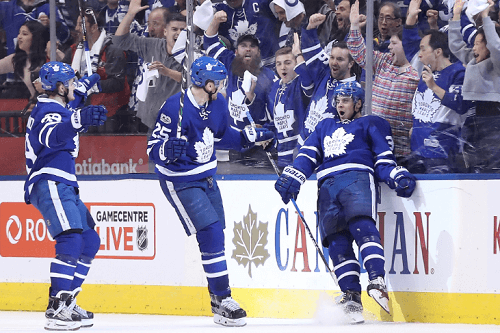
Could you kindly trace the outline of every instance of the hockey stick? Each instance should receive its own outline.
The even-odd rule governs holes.
[[[87,34],[85,16],[85,11],[83,6],[82,3],[83,0],[78,0],[78,4],[82,19],[82,27],[84,48],[85,57],[87,68],[87,75],[90,77],[92,74],[92,70],[90,56],[90,52],[87,38]]]
[[[319,246],[310,229],[294,198],[292,196],[291,200],[300,218],[316,248],[316,249],[325,265],[330,275],[338,287],[338,283],[337,278],[334,273],[330,268],[328,263],[324,255]],[[267,156],[275,171],[278,177],[282,175],[278,168],[275,161],[272,157],[270,152],[266,151]],[[250,122],[252,127],[255,129],[256,125],[251,115],[249,110],[245,112]]]
[[[178,119],[177,128],[177,132],[176,137],[181,138],[182,121],[184,105],[184,100],[186,92],[189,86],[188,82],[189,78],[189,72],[194,55],[193,48],[194,39],[193,26],[194,0],[186,0],[186,9],[187,13],[186,18],[186,27],[187,31],[185,53],[185,57],[183,63],[181,88],[180,103]]]

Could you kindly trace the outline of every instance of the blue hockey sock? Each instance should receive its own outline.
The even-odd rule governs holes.
[[[385,273],[384,267],[385,262],[383,246],[381,244],[380,234],[373,220],[367,217],[363,217],[353,220],[355,221],[350,221],[349,226],[350,231],[354,238],[360,250],[364,263],[364,265],[369,275],[369,279],[372,280],[380,276],[384,277]]]
[[[50,296],[56,296],[58,292],[62,290],[67,291],[72,291],[71,286],[73,281],[73,277],[77,266],[77,260],[80,256],[82,245],[82,237],[80,233],[73,232],[69,233],[63,233],[55,237],[56,243],[55,247],[56,251],[56,256],[52,261],[50,267],[50,271],[51,287]]]
[[[334,265],[334,271],[338,281],[340,289],[343,291],[351,290],[361,292],[361,287],[359,278],[360,276],[360,265],[356,257],[352,248],[353,239],[349,232],[344,231],[339,233],[328,236],[327,240],[329,245],[328,247],[329,253]]]
[[[196,235],[201,254],[203,268],[207,277],[209,289],[212,293],[218,296],[226,296],[230,294],[229,280],[228,276],[227,265],[225,258],[224,243],[224,235],[221,223],[218,221],[198,231]]]
[[[92,261],[96,254],[99,248],[100,244],[100,240],[99,236],[95,230],[89,229],[82,233],[83,242],[83,246],[82,253],[79,258],[77,264],[72,284],[70,290],[74,290],[82,285],[88,273],[91,266]]]

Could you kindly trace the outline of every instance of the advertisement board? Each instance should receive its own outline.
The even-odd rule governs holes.
[[[414,194],[410,199],[399,198],[385,184],[381,184],[377,221],[385,251],[386,279],[395,311],[394,320],[453,322],[458,313],[465,322],[496,323],[493,314],[500,311],[498,296],[498,277],[500,273],[500,222],[495,193],[500,180],[419,180]],[[121,179],[123,180],[80,181],[81,198],[87,205],[96,222],[101,241],[101,248],[85,283],[98,286],[100,291],[122,285],[131,285],[146,291],[164,287],[162,295],[190,292],[194,289],[206,293],[206,282],[195,237],[187,237],[174,210],[164,196],[156,179]],[[284,205],[274,188],[274,179],[254,177],[237,180],[218,180],[225,208],[225,248],[231,287],[244,293],[246,301],[258,315],[267,311],[274,316],[282,316],[265,303],[267,298],[280,293],[284,307],[290,307],[289,292],[304,303],[292,314],[298,316],[311,315],[320,292],[334,293],[339,290],[328,273],[305,227],[291,203]],[[23,181],[4,181],[0,195],[0,266],[0,283],[49,283],[47,271],[54,244],[44,229],[43,219],[33,208],[21,202]],[[316,181],[310,180],[302,186],[297,202],[316,241],[321,244],[316,226],[317,222],[316,200],[317,194]],[[457,306],[446,315],[436,309],[444,303]],[[365,291],[368,280],[366,272],[362,268],[361,285]],[[262,296],[262,303],[254,299],[255,295]],[[149,302],[144,311],[153,311]],[[323,250],[328,259],[327,248]]]

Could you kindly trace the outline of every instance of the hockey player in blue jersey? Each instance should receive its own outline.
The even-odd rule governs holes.
[[[46,95],[41,95],[28,120],[25,143],[26,168],[28,175],[25,185],[25,202],[34,205],[42,214],[48,230],[55,241],[55,257],[50,264],[50,277],[49,302],[45,315],[47,319],[45,330],[75,330],[81,326],[88,327],[93,325],[93,313],[81,309],[76,303],[76,297],[81,290],[81,286],[89,270],[100,245],[100,237],[94,229],[95,223],[84,203],[80,200],[77,179],[75,173],[75,161],[79,148],[79,133],[86,130],[89,126],[100,126],[106,119],[106,109],[102,106],[89,106],[76,110],[69,107],[69,103],[81,100],[81,93],[85,94],[98,80],[99,76],[95,74],[78,82],[79,88],[74,83],[75,73],[69,65],[61,62],[48,62],[41,67],[39,76]],[[77,94],[75,88],[80,89]]]
[[[389,312],[387,288],[384,279],[384,254],[379,232],[376,227],[376,181],[384,181],[402,197],[410,197],[416,185],[415,177],[404,168],[397,165],[392,150],[392,137],[389,123],[380,117],[369,115],[361,117],[361,111],[364,100],[364,91],[357,82],[345,82],[335,88],[333,97],[339,114],[339,118],[324,120],[317,125],[315,130],[304,143],[292,165],[285,168],[275,185],[285,204],[299,193],[300,187],[313,172],[317,171],[318,187],[318,209],[319,227],[323,246],[328,248],[340,289],[343,293],[339,303],[353,323],[363,322],[362,312],[360,276],[360,266],[352,247],[352,242],[355,241],[364,259],[364,264],[369,276],[368,293],[385,311]]]
[[[294,154],[296,151],[297,143],[303,128],[306,111],[308,105],[314,88],[314,82],[310,75],[300,50],[300,42],[297,32],[294,36],[295,41],[292,48],[286,47],[279,49],[276,53],[276,70],[281,79],[274,83],[268,97],[268,103],[274,124],[274,130],[277,140],[278,166],[282,168],[293,162]]]
[[[203,268],[206,274],[215,323],[227,326],[244,326],[246,313],[231,296],[224,246],[224,235],[225,221],[222,201],[218,185],[214,177],[217,167],[215,148],[238,149],[245,145],[261,144],[273,139],[275,135],[268,129],[248,127],[241,132],[233,129],[228,125],[227,103],[223,95],[217,92],[222,81],[226,79],[227,74],[225,66],[218,60],[204,56],[194,61],[191,67],[191,78],[192,86],[187,89],[184,98],[179,138],[176,134],[179,121],[180,93],[168,98],[159,112],[155,126],[148,143],[148,155],[156,164],[155,171],[160,179],[160,185],[167,199],[174,208],[188,236],[195,234],[201,254]]]
[[[337,113],[332,95],[336,86],[343,82],[349,82],[357,80],[354,71],[359,67],[354,61],[350,54],[345,42],[339,42],[333,46],[329,55],[324,52],[319,41],[317,31],[317,27],[325,21],[326,16],[318,13],[312,15],[309,20],[307,27],[302,29],[301,42],[301,48],[309,71],[314,80],[315,85],[313,94],[308,108],[303,130],[299,142],[301,146],[305,140],[314,130],[317,124],[323,119],[336,117]]]

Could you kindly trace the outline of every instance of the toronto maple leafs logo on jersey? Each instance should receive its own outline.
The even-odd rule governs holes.
[[[412,112],[414,118],[421,121],[425,123],[433,122],[435,115],[442,106],[441,100],[434,95],[433,91],[426,88],[424,92],[416,91],[413,99]]]
[[[293,110],[289,110],[285,111],[284,109],[284,105],[279,101],[275,108],[274,123],[276,128],[279,133],[283,133],[283,134],[286,138],[286,132],[292,130],[293,130],[292,126],[295,121],[294,112]]]
[[[207,127],[203,130],[203,141],[195,142],[194,147],[197,155],[195,160],[200,163],[204,163],[209,162],[213,154],[214,146],[214,135],[212,131]]]
[[[346,147],[349,143],[353,141],[355,136],[353,134],[345,132],[344,128],[340,127],[330,136],[327,135],[324,139],[324,149],[325,157],[332,157],[341,155],[346,153]]]
[[[305,121],[305,128],[311,132],[313,132],[319,122],[324,119],[329,118],[334,118],[334,115],[325,111],[327,110],[328,106],[328,100],[327,96],[324,96],[317,101],[311,101],[309,111],[307,117]]]
[[[245,35],[255,35],[257,31],[257,23],[256,23],[249,25],[249,22],[245,20],[246,21],[238,21],[238,23],[232,28],[228,30],[230,38],[233,40],[234,47],[237,47],[236,42],[240,36]]]
[[[239,89],[232,92],[230,99],[229,97],[228,106],[230,115],[233,119],[236,126],[237,122],[238,121],[243,122],[246,115],[247,110],[248,112],[248,107],[243,102],[245,98],[245,97],[244,93]]]

